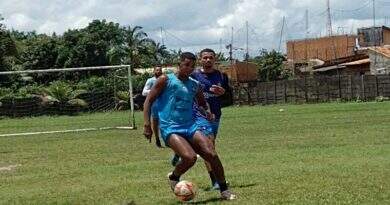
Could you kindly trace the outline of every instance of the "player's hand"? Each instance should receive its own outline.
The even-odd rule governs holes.
[[[149,124],[144,124],[144,130],[143,135],[144,133],[145,138],[149,140],[150,143],[151,141],[151,137],[152,139],[153,132],[151,128],[151,125]]]
[[[216,120],[215,119],[215,114],[212,113],[208,111],[206,111],[206,116],[207,120],[212,121]]]
[[[224,94],[225,93],[225,89],[223,87],[216,85],[212,85],[210,89],[210,91],[214,93],[215,95],[220,96]]]

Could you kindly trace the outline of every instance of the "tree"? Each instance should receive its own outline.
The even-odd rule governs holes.
[[[1,22],[3,19],[0,14],[0,71],[7,71],[12,70],[13,66],[13,58],[17,56],[18,52],[17,51],[16,45],[9,32]],[[0,76],[0,85],[6,85],[12,82],[12,79],[7,76]]]
[[[170,51],[167,57],[165,57],[164,62],[165,64],[170,65],[177,65],[179,62],[179,58],[182,52],[180,48],[179,50],[175,51],[177,50],[170,50]]]
[[[28,70],[47,69],[53,68],[56,66],[56,62],[58,55],[58,50],[57,48],[58,42],[57,38],[45,35],[46,34],[41,34],[33,38],[29,38],[25,40],[25,48],[21,51],[20,55],[20,59],[22,60],[24,69]]]
[[[10,57],[18,55],[17,54],[17,52],[16,45],[9,32],[10,31],[7,31],[5,27],[1,22],[3,19],[1,15],[0,16],[0,71],[3,71],[10,70],[10,66],[6,61],[7,59],[5,58]]]
[[[142,32],[142,27],[138,26],[136,26],[132,28],[129,26],[124,29],[124,41],[126,46],[126,50],[128,55],[124,58],[124,62],[127,64],[131,64],[133,68],[140,67],[141,63],[141,56],[146,55],[148,55],[147,44],[150,40],[147,35],[143,30]]]
[[[222,61],[226,61],[229,59],[227,58],[226,58],[222,52],[218,52],[220,53],[216,53],[216,61],[220,62]]]
[[[151,58],[152,57],[156,62],[157,63],[161,63],[164,59],[166,57],[170,54],[169,53],[166,49],[166,46],[156,42],[152,40],[150,40],[147,45],[148,52]]]
[[[274,50],[270,52],[264,49],[260,51],[260,55],[255,57],[249,60],[255,63],[259,66],[259,79],[262,81],[272,81],[276,80],[285,79],[289,77],[289,74],[284,72],[283,69],[282,64],[283,66],[283,61],[285,61],[285,57],[280,53]]]
[[[93,20],[86,28],[78,30],[69,30],[65,32],[60,42],[59,51],[59,57],[57,61],[58,67],[74,67],[97,66],[101,66],[110,65],[110,50],[123,44],[124,40],[123,31],[119,26],[119,24],[111,22],[106,22],[106,20]]]

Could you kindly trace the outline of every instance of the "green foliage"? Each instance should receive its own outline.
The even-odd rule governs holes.
[[[23,63],[23,67],[27,70],[48,69],[56,67],[56,62],[58,55],[57,47],[58,43],[56,38],[42,34],[35,37],[24,40],[25,47],[20,53],[20,59]]]
[[[114,84],[113,79],[111,78],[100,77],[96,76],[91,76],[93,77],[87,78],[78,83],[77,86],[78,89],[85,90],[89,92],[96,92],[109,91],[113,90]]]
[[[9,98],[11,95],[12,97],[13,91],[11,88],[6,88],[0,87],[0,99]]]
[[[0,23],[0,72],[3,71],[7,71],[12,70],[12,62],[11,58],[17,56],[18,52],[17,51],[16,45],[10,34],[10,32],[6,30],[4,26]],[[0,76],[0,86],[5,85],[6,85],[10,82],[12,82],[12,78],[11,78],[7,76]],[[0,14],[0,22],[3,20],[3,19]]]
[[[283,71],[283,67],[282,66],[285,59],[285,57],[280,53],[274,50],[270,52],[266,50],[261,50],[261,55],[257,56],[252,59],[250,59],[250,61],[256,63],[259,67],[259,79],[262,81],[271,81],[283,79],[286,79],[291,75],[285,71]]]
[[[77,98],[80,94],[82,94],[86,92],[85,90],[77,90],[72,87],[69,83],[61,81],[56,81],[52,83],[51,83],[49,87],[45,89],[45,94],[50,97],[49,98],[50,101],[55,102],[61,104],[67,104],[73,103],[80,102],[80,106],[83,106],[87,104],[86,102],[81,99]]]
[[[146,82],[149,77],[150,79],[151,75],[148,73],[144,73],[140,75],[133,76],[132,80],[133,90],[134,90],[133,92],[137,93],[141,93]]]

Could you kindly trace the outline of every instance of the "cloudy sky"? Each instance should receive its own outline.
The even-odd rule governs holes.
[[[226,52],[225,45],[231,40],[231,32],[233,27],[233,41],[236,48],[235,55],[243,55],[246,44],[246,30],[245,22],[248,21],[249,50],[253,55],[262,48],[278,50],[282,35],[282,51],[286,40],[304,38],[306,34],[305,11],[308,10],[308,21],[309,25],[308,36],[313,37],[326,35],[326,0],[191,0],[82,0],[0,0],[0,13],[3,17],[6,27],[24,31],[30,31],[34,30],[40,33],[50,33],[55,32],[60,34],[69,29],[85,27],[92,19],[105,19],[119,23],[125,26],[142,26],[149,36],[160,42],[163,40],[169,49],[178,49],[195,51],[205,47],[211,47],[218,51]],[[373,22],[372,0],[330,0],[333,29],[333,33],[356,33],[356,28],[364,26],[371,26]],[[376,25],[390,24],[390,0],[376,0]],[[282,20],[284,16],[286,20],[284,25]]]

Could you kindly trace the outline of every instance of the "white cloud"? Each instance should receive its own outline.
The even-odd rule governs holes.
[[[218,42],[222,38],[225,45],[230,39],[230,26],[235,28],[235,42],[238,47],[245,47],[245,21],[249,21],[250,28],[249,30],[250,46],[253,51],[263,48],[277,48],[279,43],[282,16],[286,16],[287,25],[284,29],[283,41],[287,39],[303,38],[305,34],[305,21],[304,17],[305,9],[309,10],[310,35],[316,36],[325,34],[326,28],[325,1],[313,0],[216,0],[209,1],[205,0],[196,1],[190,0],[166,0],[162,1],[150,0],[57,0],[9,0],[0,2],[0,14],[5,18],[4,22],[7,27],[25,31],[35,30],[44,33],[50,33],[55,32],[60,34],[69,29],[85,27],[92,19],[105,19],[119,23],[124,26],[129,26],[141,25],[154,38],[159,41],[160,37],[159,27],[164,27],[170,34],[164,34],[166,45],[171,48],[188,47],[195,45]],[[352,30],[356,30],[359,26],[371,26],[371,13],[372,9],[366,0],[331,0],[333,25],[334,31],[343,30],[348,33]],[[387,12],[386,7],[377,6],[378,24]],[[340,12],[340,9],[352,10],[367,5],[363,9],[354,12],[348,11]],[[216,48],[222,47],[216,44],[211,45],[200,45]]]

